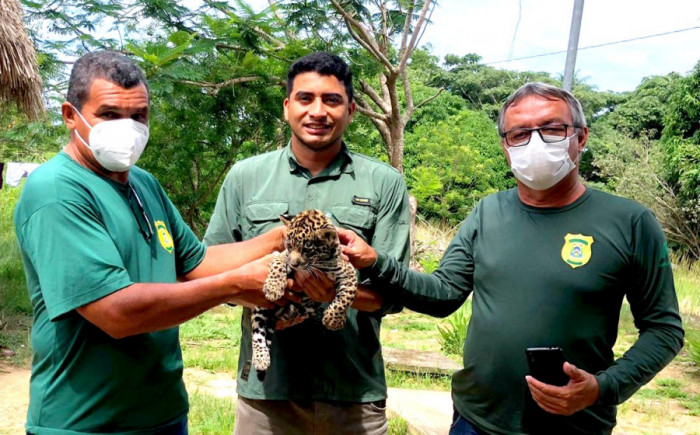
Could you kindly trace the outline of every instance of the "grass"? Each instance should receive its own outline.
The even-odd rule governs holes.
[[[409,432],[407,422],[403,419],[399,417],[394,418],[390,418],[388,423],[388,435],[407,435]]]
[[[217,397],[208,394],[195,391],[189,393],[190,407],[190,412],[188,418],[189,432],[193,435],[230,435],[233,431],[235,420],[235,398],[226,397],[222,398]]]
[[[241,333],[240,323],[241,307],[232,308],[227,306],[219,306],[204,314],[181,325],[180,330],[181,345],[185,367],[194,367],[213,372],[228,372],[235,376],[238,362],[239,348]]]

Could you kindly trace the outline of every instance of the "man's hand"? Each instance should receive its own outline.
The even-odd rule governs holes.
[[[244,288],[229,300],[233,303],[251,308],[254,306],[259,306],[267,308],[273,308],[280,305],[284,305],[289,301],[300,302],[299,296],[287,291],[284,297],[275,302],[271,302],[266,299],[262,291],[263,286],[270,270],[270,265],[272,261],[279,253],[273,253],[246,264],[231,272],[233,280],[239,279],[238,285]],[[288,279],[288,287],[292,286],[292,281]]]
[[[599,396],[599,388],[597,380],[593,375],[583,370],[579,369],[572,364],[565,362],[563,367],[564,371],[570,378],[569,383],[565,386],[559,387],[543,383],[530,376],[526,376],[527,383],[533,398],[541,408],[548,412],[553,414],[569,416],[595,403]]]
[[[358,269],[361,269],[372,266],[376,262],[377,256],[377,252],[360,237],[352,231],[337,227],[337,230],[341,244],[342,253],[346,255],[353,266]]]
[[[306,270],[301,270],[294,273],[294,283],[293,290],[298,291],[303,291],[311,299],[318,302],[330,302],[334,299],[336,294],[335,289],[335,282],[326,275],[322,273],[318,276]]]
[[[276,227],[269,231],[275,237],[277,250],[281,252],[281,251],[285,250],[285,241],[287,233],[287,225],[282,225],[277,227]]]

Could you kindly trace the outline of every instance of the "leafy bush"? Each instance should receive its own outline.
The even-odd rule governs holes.
[[[511,187],[514,183],[501,148],[495,124],[483,113],[464,110],[441,121],[417,125],[413,132],[406,134],[405,161],[405,172],[408,188],[418,201],[419,212],[426,218],[437,218],[452,225],[463,220],[480,199],[491,193]]]
[[[443,352],[447,354],[458,355],[463,355],[463,349],[472,312],[471,301],[469,298],[458,310],[446,319],[446,324],[439,324],[437,327],[440,334],[439,341]]]
[[[0,190],[0,308],[11,313],[23,313],[30,314],[32,310],[27,294],[25,276],[18,245],[16,239],[12,217],[15,205],[19,197],[20,188],[7,188]]]

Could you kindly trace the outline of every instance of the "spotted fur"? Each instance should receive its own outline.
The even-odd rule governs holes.
[[[320,210],[307,210],[293,217],[280,217],[287,227],[287,236],[285,242],[285,251],[274,259],[263,289],[266,298],[271,301],[276,301],[283,297],[287,287],[287,279],[294,270],[308,270],[315,274],[322,273],[335,280],[336,296],[324,311],[322,321],[323,325],[330,330],[339,330],[344,327],[346,320],[346,313],[354,299],[357,287],[357,277],[351,264],[341,258],[339,238],[331,220]],[[251,319],[252,331],[253,364],[258,371],[268,370],[270,363],[270,347],[277,320],[290,320],[300,316],[313,316],[322,305],[303,294],[301,303],[290,303],[279,308],[267,309],[257,307],[253,310]]]

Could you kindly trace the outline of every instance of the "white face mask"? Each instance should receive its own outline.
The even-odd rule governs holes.
[[[510,158],[512,171],[516,178],[524,184],[534,190],[545,190],[554,186],[575,168],[575,164],[571,159],[569,153],[569,147],[571,136],[555,143],[545,143],[537,133],[533,131],[528,145],[524,146],[507,148]]]
[[[90,129],[89,144],[82,138],[76,128],[75,133],[82,143],[91,150],[93,155],[99,164],[109,171],[122,172],[129,170],[139,159],[147,143],[149,136],[149,126],[129,118],[103,121],[94,126],[90,126],[80,112],[74,108],[82,120]]]

